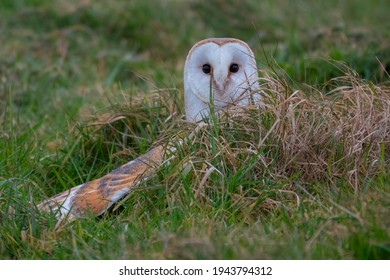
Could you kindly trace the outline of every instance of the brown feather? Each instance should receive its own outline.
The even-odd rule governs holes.
[[[152,175],[155,171],[156,167],[162,163],[165,157],[166,151],[174,152],[174,145],[168,145],[166,150],[163,145],[158,145],[142,156],[125,164],[109,173],[101,178],[85,183],[56,195],[44,201],[38,205],[38,209],[45,211],[51,211],[55,213],[60,222],[65,219],[69,221],[74,219],[87,212],[91,212],[95,215],[101,214],[126,194],[143,179]]]

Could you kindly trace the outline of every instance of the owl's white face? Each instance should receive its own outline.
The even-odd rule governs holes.
[[[237,39],[206,39],[198,43],[190,50],[185,64],[184,75],[185,103],[186,117],[188,121],[196,122],[209,115],[210,101],[210,97],[213,97],[214,108],[217,110],[224,108],[230,105],[247,105],[252,97],[255,101],[261,97],[257,96],[250,96],[258,86],[258,77],[256,63],[253,53],[247,44]]]

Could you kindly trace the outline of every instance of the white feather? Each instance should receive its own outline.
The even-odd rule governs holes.
[[[258,90],[258,76],[256,62],[253,53],[247,44],[237,39],[206,39],[196,44],[190,51],[187,57],[184,70],[185,103],[186,117],[188,121],[197,122],[208,116],[210,109],[210,101],[211,99],[216,110],[222,109],[230,105],[247,105],[252,97],[257,102],[261,97],[257,94],[251,97],[250,95]],[[210,64],[212,71],[211,73],[204,73],[202,67],[206,64]],[[237,64],[240,69],[235,73],[230,71],[231,64]]]

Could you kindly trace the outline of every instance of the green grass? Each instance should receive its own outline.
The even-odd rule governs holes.
[[[390,217],[389,133],[385,130],[379,141],[365,142],[361,149],[350,154],[347,148],[360,139],[331,138],[325,129],[317,139],[310,129],[327,127],[334,120],[316,105],[320,92],[335,104],[341,101],[333,90],[349,83],[342,79],[329,81],[355,69],[356,87],[371,86],[373,96],[378,96],[379,86],[389,86],[390,44],[389,6],[386,0],[366,1],[262,1],[248,0],[238,6],[235,1],[117,1],[107,5],[106,1],[19,1],[3,0],[0,7],[0,259],[256,259],[390,259]],[[161,167],[156,176],[141,186],[107,214],[97,218],[89,216],[55,230],[55,218],[37,211],[35,205],[47,197],[79,184],[102,176],[111,170],[147,151],[156,142],[192,128],[177,119],[183,112],[183,86],[182,75],[184,59],[192,44],[205,37],[236,37],[248,42],[254,50],[273,105],[271,112],[250,112],[245,128],[237,118],[231,125],[224,119],[215,121],[213,129],[202,129],[180,149],[175,160]],[[277,127],[265,138],[277,118],[276,109],[297,89],[305,93],[301,98],[309,100],[316,110],[313,114],[303,111],[295,111],[284,118],[285,124],[300,116],[303,124],[299,136],[307,133],[309,150],[300,151],[289,136],[289,127]],[[342,109],[346,103],[340,103],[347,129],[354,112]],[[249,148],[263,140],[265,144],[253,154]],[[374,111],[385,112],[384,106],[376,104]],[[318,158],[322,165],[305,166]],[[269,82],[269,76],[276,77],[277,82]]]

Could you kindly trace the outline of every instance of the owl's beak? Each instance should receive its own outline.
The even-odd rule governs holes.
[[[214,80],[214,83],[213,88],[217,91],[223,94],[225,90],[225,86],[226,84],[225,82],[221,83]]]
[[[225,71],[221,71],[221,70],[219,71],[215,71],[213,74],[213,87],[219,94],[223,95],[225,92],[226,87],[228,80],[228,73],[225,73]]]

